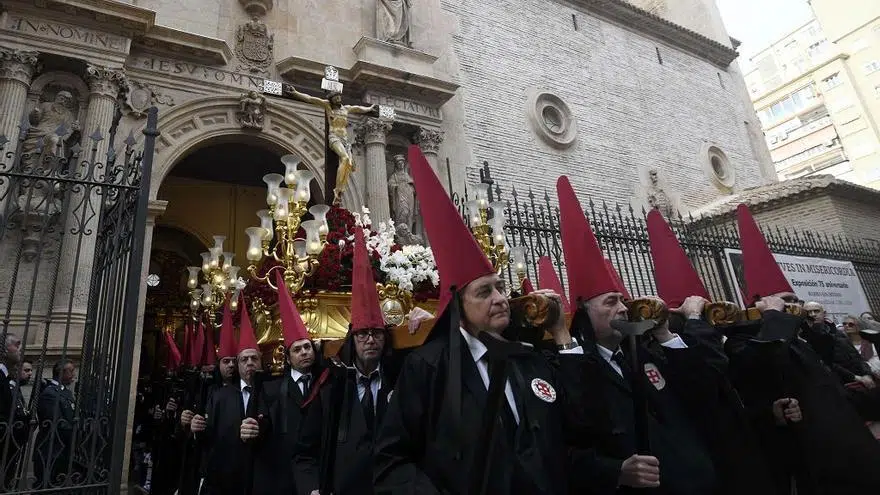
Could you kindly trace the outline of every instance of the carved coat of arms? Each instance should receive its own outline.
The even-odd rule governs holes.
[[[265,72],[273,60],[274,35],[269,35],[266,24],[254,17],[250,22],[240,26],[237,31],[236,54],[242,64],[238,70],[246,70],[255,73]]]

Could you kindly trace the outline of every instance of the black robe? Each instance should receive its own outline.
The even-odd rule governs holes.
[[[30,431],[30,416],[25,410],[24,403],[20,388],[12,379],[0,371],[0,476],[2,480],[0,484],[0,492],[10,490],[16,486],[21,477],[20,466]]]
[[[679,334],[692,351],[688,353],[681,353],[675,350],[667,350],[664,354],[668,360],[690,359],[690,362],[678,363],[674,368],[688,372],[672,375],[688,392],[678,396],[690,415],[692,423],[709,450],[718,478],[716,493],[727,495],[768,495],[776,493],[771,474],[756,434],[740,398],[729,379],[728,360],[723,348],[721,333],[702,319],[688,319]]]
[[[373,461],[373,449],[375,433],[384,418],[389,396],[394,386],[393,377],[385,373],[386,367],[382,367],[382,378],[381,387],[376,395],[374,424],[369,427],[361,404],[358,399],[354,372],[332,373],[328,382],[322,385],[315,398],[309,401],[294,459],[294,467],[299,495],[307,495],[319,488],[321,451],[326,447],[321,443],[327,432],[327,412],[333,407],[341,407],[340,424],[336,450],[334,474],[334,495],[368,495],[372,493]],[[334,390],[343,386],[343,404],[333,404]]]
[[[72,470],[77,472],[77,464],[71,464],[72,444],[74,423],[74,396],[69,388],[47,380],[39,393],[37,409],[39,424],[39,429],[35,438],[33,456],[35,479],[35,489],[48,488],[60,485],[63,477],[69,476]]]
[[[460,339],[461,365],[461,412],[458,424],[451,424],[450,410],[444,407],[451,344],[448,337],[441,337],[414,350],[405,360],[375,445],[374,494],[456,494],[465,492],[475,449],[474,441],[480,437],[482,418],[488,393],[463,337],[456,333],[451,337]],[[510,383],[517,401],[520,419],[512,441],[504,433],[496,436],[490,460],[489,486],[486,492],[492,494],[566,494],[569,488],[568,475],[573,474],[567,465],[566,435],[569,423],[567,413],[581,411],[576,406],[567,411],[568,401],[565,383],[580,384],[581,356],[559,356],[557,369],[540,353],[533,351],[509,360],[512,370]],[[541,399],[532,391],[532,384],[537,378],[546,382],[557,392],[552,403]],[[454,442],[456,427],[461,443]]]
[[[299,385],[293,381],[289,370],[285,369],[284,375],[279,379],[266,384],[266,388],[269,394],[276,398],[269,409],[269,420],[271,427],[271,437],[260,447],[267,450],[267,454],[261,457],[269,462],[261,462],[257,464],[257,477],[273,477],[278,493],[291,494],[297,493],[297,486],[292,461],[308,407],[302,408],[305,400]],[[312,380],[316,380],[320,369],[313,365]]]
[[[270,387],[264,387],[257,397],[251,396],[245,412],[240,385],[236,383],[216,389],[207,408],[207,430],[195,436],[205,451],[205,479],[202,494],[211,495],[245,495],[248,480],[252,480],[252,495],[275,494],[274,480],[258,476],[253,470],[255,465],[266,461],[261,456],[272,454],[263,445],[271,435],[266,418],[272,400]],[[246,443],[240,439],[241,422],[247,417],[257,417],[260,425],[260,434],[258,438]]]
[[[803,322],[800,318],[777,311],[766,311],[763,315],[763,324],[754,339],[747,333],[733,334],[725,345],[730,359],[732,379],[753,419],[769,458],[781,493],[789,489],[790,475],[796,476],[799,495],[862,495],[877,494],[880,481],[880,444],[870,434],[863,421],[849,402],[837,376],[821,362],[820,356],[808,343],[797,336]],[[802,422],[780,427],[775,425],[771,411],[772,401],[782,397],[792,397],[798,399],[803,416]]]
[[[649,491],[617,486],[622,462],[637,452],[633,396],[630,382],[619,374],[598,352],[597,348],[587,347],[585,356],[586,387],[594,391],[593,398],[598,404],[590,408],[596,428],[594,438],[576,438],[578,447],[585,448],[592,446],[582,463],[586,463],[585,472],[592,473],[578,487],[588,493],[602,494],[625,493],[656,493],[682,495],[705,495],[714,493],[717,488],[716,474],[709,451],[701,438],[681,397],[686,394],[702,395],[706,388],[704,383],[696,390],[680,377],[689,375],[702,358],[697,348],[677,349],[663,348],[662,355],[649,352],[643,345],[640,349],[640,362],[653,365],[652,375],[657,385],[649,380],[644,369],[637,376],[645,381],[649,411],[648,434],[651,452],[660,461],[660,487]]]

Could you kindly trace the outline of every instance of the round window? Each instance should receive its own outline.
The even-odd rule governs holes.
[[[563,117],[555,107],[549,105],[543,108],[542,114],[543,120],[546,127],[555,134],[560,134],[563,130]]]
[[[710,146],[705,150],[707,161],[707,172],[715,184],[722,190],[731,190],[735,181],[734,170],[726,154],[718,146]]]
[[[528,98],[527,111],[530,122],[536,134],[549,144],[557,148],[565,148],[573,144],[577,136],[577,125],[567,104],[554,94],[543,92],[535,92]]]

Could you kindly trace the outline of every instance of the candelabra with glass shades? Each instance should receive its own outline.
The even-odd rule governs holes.
[[[267,187],[266,202],[269,208],[257,212],[260,222],[260,227],[249,227],[245,231],[249,239],[247,254],[249,265],[247,270],[253,280],[269,285],[274,290],[278,289],[275,283],[276,271],[280,271],[287,288],[293,295],[301,290],[306,279],[315,273],[319,264],[318,258],[327,242],[329,229],[326,216],[331,207],[323,204],[307,207],[311,197],[310,186],[315,177],[313,171],[297,169],[302,159],[289,153],[280,158],[285,167],[284,174],[271,173],[262,177]],[[264,257],[273,259],[277,263],[262,275],[258,274],[258,264]],[[313,216],[311,220],[301,221],[307,212]],[[305,231],[302,237],[297,236],[301,228]]]
[[[525,251],[522,245],[508,249],[504,230],[506,222],[504,211],[506,206],[503,201],[489,202],[489,184],[479,183],[473,186],[475,199],[468,201],[466,205],[468,213],[470,228],[477,242],[498,273],[512,263],[512,270],[516,274],[518,287],[521,287],[526,275],[526,266]]]
[[[225,251],[223,247],[226,236],[214,236],[214,246],[206,252],[201,253],[202,261],[202,267],[192,266],[188,268],[188,277],[187,286],[190,290],[191,301],[190,305],[194,319],[198,319],[199,310],[203,311],[215,326],[218,312],[228,298],[230,302],[230,306],[233,311],[237,309],[238,295],[240,290],[239,275],[240,267],[233,265],[234,253]]]

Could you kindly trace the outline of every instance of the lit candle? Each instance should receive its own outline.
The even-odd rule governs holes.
[[[249,244],[247,252],[247,260],[254,262],[259,261],[262,256],[261,241],[264,236],[264,229],[260,227],[248,227],[245,231],[249,239]]]

